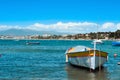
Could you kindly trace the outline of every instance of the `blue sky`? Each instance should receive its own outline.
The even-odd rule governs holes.
[[[30,28],[32,25],[32,28],[36,28],[35,24],[40,24],[36,26],[38,27],[43,28],[40,30],[46,29],[50,30],[48,29],[56,30],[54,29],[55,27],[59,27],[58,26],[54,26],[54,28],[52,26],[50,25],[56,25],[60,23],[61,23],[60,28],[62,27],[64,31],[65,26],[67,26],[66,29],[66,31],[70,30],[74,29],[74,30],[77,34],[77,30],[76,29],[81,28],[78,30],[84,30],[83,33],[86,32],[91,32],[88,27],[90,26],[95,27],[95,28],[93,31],[96,31],[97,27],[101,28],[100,29],[100,30],[105,29],[104,31],[114,31],[120,28],[119,24],[120,20],[120,0],[0,0],[0,27],[5,29],[6,28],[21,28],[25,27],[26,28]],[[86,26],[85,22],[86,23],[93,23],[97,25],[87,25],[88,30],[84,29],[84,26]],[[76,25],[72,25],[74,24],[78,24],[79,24],[77,28]],[[46,27],[46,26],[50,26],[47,28]],[[68,26],[72,26],[72,28],[70,27]],[[67,28],[70,28],[68,30],[67,29]],[[71,24],[69,24],[70,22]],[[80,24],[78,23],[82,23]],[[84,23],[85,25],[83,25]],[[91,29],[91,27],[90,28]]]

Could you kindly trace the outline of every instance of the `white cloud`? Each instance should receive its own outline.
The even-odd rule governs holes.
[[[9,28],[7,25],[0,25],[0,30],[5,30]]]
[[[103,29],[107,29],[113,27],[115,27],[115,24],[113,23],[104,23],[102,26]]]
[[[105,22],[107,23],[102,24],[100,30],[103,31],[116,31],[117,29],[117,25],[115,23],[109,22]]]
[[[84,22],[83,23],[79,22],[69,22],[65,23],[61,22],[57,22],[56,24],[51,24],[47,25],[38,23],[36,23],[27,27],[29,29],[40,30],[38,31],[42,30],[47,31],[52,31],[65,32],[76,33],[80,33],[87,32],[90,31],[88,32],[93,31],[94,32],[95,31],[94,28],[95,27],[98,25],[96,23]]]
[[[74,33],[85,33],[94,32],[101,31],[99,32],[108,31],[114,31],[118,29],[120,29],[120,23],[114,24],[116,23],[108,22],[101,24],[99,24],[91,22],[65,22],[67,23],[61,22],[56,22],[58,23],[51,24],[47,24],[35,23],[31,25],[25,26],[24,27],[22,26],[17,25],[17,26],[2,25],[0,25],[0,30],[15,29],[27,29],[41,31],[55,31],[59,32]]]
[[[116,25],[117,29],[120,29],[120,23],[119,23]]]
[[[12,26],[4,25],[0,25],[0,30],[4,30],[13,29],[24,29],[24,28],[17,25],[16,26]]]

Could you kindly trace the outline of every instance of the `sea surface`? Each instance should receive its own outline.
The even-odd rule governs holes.
[[[104,44],[101,44],[97,45],[97,49],[102,50],[109,53],[109,57],[108,62],[106,62],[101,70],[91,71],[90,73],[90,70],[78,67],[72,66],[69,64],[65,62],[65,51],[69,48],[74,47],[72,46],[82,45],[87,46],[93,48],[92,40],[4,40],[0,40],[0,80],[120,80],[120,65],[116,64],[119,62],[120,62],[120,47],[113,46],[111,45],[112,41],[104,41]],[[26,45],[26,43],[27,41],[34,42],[40,42],[40,45]],[[118,54],[119,55],[115,58],[113,57],[114,53]]]

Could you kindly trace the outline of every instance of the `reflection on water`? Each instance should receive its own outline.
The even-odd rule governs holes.
[[[107,76],[107,69],[106,68],[102,68],[99,72],[99,70],[89,72],[91,71],[88,69],[83,68],[74,66],[72,66],[69,64],[67,64],[66,67],[67,74],[68,76],[68,80],[109,80]]]

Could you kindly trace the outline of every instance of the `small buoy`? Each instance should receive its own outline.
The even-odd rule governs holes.
[[[120,62],[118,62],[118,65],[120,65]]]
[[[114,58],[118,56],[117,55],[115,52],[114,57]]]

